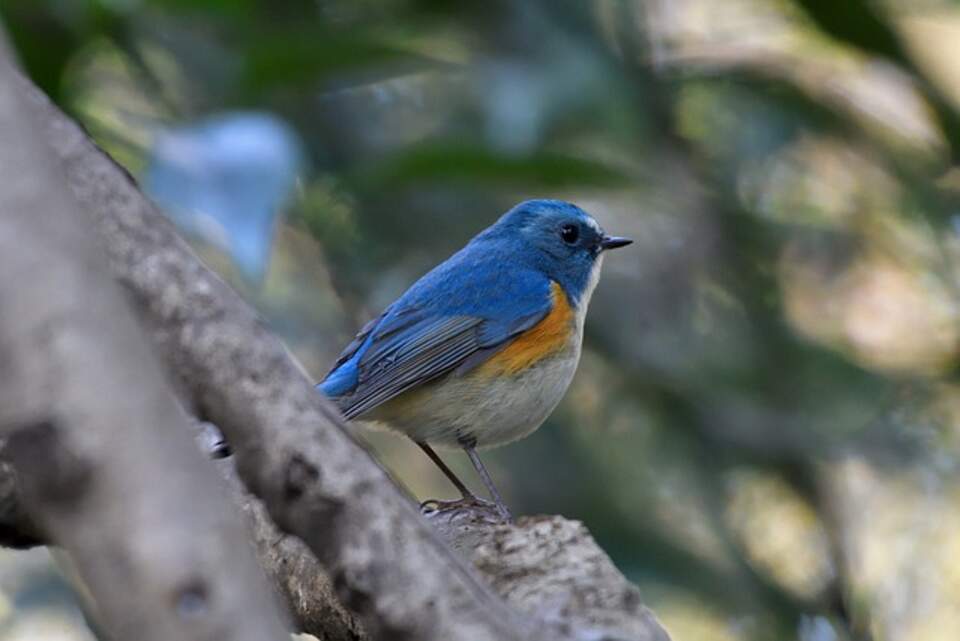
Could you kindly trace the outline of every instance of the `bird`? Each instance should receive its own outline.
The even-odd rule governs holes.
[[[429,512],[462,509],[485,510],[499,520],[512,521],[511,514],[476,451],[500,446],[531,434],[546,420],[561,400],[573,378],[580,357],[586,312],[607,251],[631,244],[632,239],[608,235],[591,215],[569,201],[538,199],[518,203],[456,253],[420,278],[381,314],[363,326],[316,388],[335,403],[346,419],[382,424],[412,439],[460,492],[462,498],[450,501],[428,500],[420,508]],[[493,503],[475,496],[433,449],[463,448],[488,492]]]

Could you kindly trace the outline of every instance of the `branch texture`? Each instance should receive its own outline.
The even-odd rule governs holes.
[[[19,483],[12,465],[8,461],[0,460],[0,546],[15,548],[27,548],[45,544],[43,534],[25,510],[19,490]]]
[[[279,640],[286,636],[285,617],[254,560],[246,529],[222,490],[218,477],[193,446],[184,412],[165,385],[161,370],[70,195],[23,98],[24,87],[0,32],[0,210],[0,431],[8,437],[4,450],[15,474],[5,489],[19,488],[28,520],[69,553],[96,602],[97,616],[113,638],[151,640]],[[3,515],[17,517],[21,509],[15,505]]]
[[[249,519],[253,538],[261,564],[273,582],[276,589],[285,598],[299,630],[316,636],[323,641],[367,641],[371,638],[366,634],[357,618],[345,609],[336,596],[333,586],[325,570],[302,541],[279,530],[270,518],[262,502],[248,492],[237,474],[232,457],[215,462],[230,487],[233,498]]]
[[[476,568],[482,577],[509,605],[535,619],[552,622],[572,638],[596,640],[669,641],[668,635],[641,601],[638,589],[626,580],[581,524],[558,516],[527,517],[512,525],[494,524],[471,517],[469,513],[436,514],[429,519],[446,541]],[[288,603],[299,629],[326,641],[365,641],[369,638],[358,620],[339,603],[326,572],[300,540],[282,532],[273,524],[261,502],[247,491],[235,472],[232,457],[215,462],[231,490],[232,497],[249,519],[260,562]],[[21,513],[15,493],[1,491],[0,503],[11,508],[7,525],[14,542],[30,536],[29,523],[11,517]],[[32,544],[43,544],[34,538]]]
[[[325,571],[302,541],[279,530],[270,519],[262,503],[250,494],[237,475],[232,457],[213,461],[229,490],[231,500],[239,507],[248,519],[249,530],[262,567],[272,581],[278,594],[284,598],[295,620],[297,629],[315,636],[324,641],[367,641],[371,638],[366,635],[357,619],[342,606]],[[24,500],[9,463],[0,463],[0,546],[22,548],[52,544],[32,521],[23,506]],[[192,420],[202,452],[211,453],[211,434],[219,435],[215,427]]]
[[[669,637],[649,609],[644,606],[638,589],[623,576],[581,523],[558,516],[521,517],[517,523],[491,525],[464,512],[447,514],[437,513],[430,519],[452,546],[470,560],[495,591],[512,606],[538,620],[553,624],[576,639],[650,641],[669,641]]]

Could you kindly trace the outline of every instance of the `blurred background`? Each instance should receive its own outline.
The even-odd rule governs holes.
[[[960,3],[955,0],[523,0],[0,0],[0,10],[28,73],[143,185],[190,237],[206,260],[253,303],[318,381],[357,328],[516,201],[533,197],[569,198],[591,212],[610,232],[636,238],[636,245],[609,257],[589,315],[582,364],[565,402],[534,436],[485,456],[509,504],[520,514],[559,513],[584,521],[678,641],[775,639],[954,641],[960,631],[960,394],[958,363],[960,280]],[[0,641],[93,638],[46,551],[0,554]],[[456,495],[424,455],[399,436],[362,434],[395,478],[420,499]],[[462,454],[447,455],[454,469],[479,486]]]

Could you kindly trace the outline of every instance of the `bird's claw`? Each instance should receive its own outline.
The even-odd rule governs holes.
[[[421,513],[428,516],[447,512],[460,511],[467,511],[491,521],[508,523],[512,522],[512,516],[506,506],[472,496],[467,496],[456,500],[448,500],[428,499],[420,504]]]

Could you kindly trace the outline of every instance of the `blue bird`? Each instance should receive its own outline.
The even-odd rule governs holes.
[[[455,501],[426,501],[421,507],[443,511],[462,507],[493,509],[506,521],[511,516],[475,450],[497,446],[525,437],[541,425],[563,397],[579,362],[586,309],[599,277],[604,251],[630,244],[630,239],[607,235],[590,215],[571,203],[557,200],[530,200],[517,205],[460,250],[417,281],[380,315],[361,329],[317,388],[335,402],[346,418],[378,422],[409,436],[447,476],[463,497]],[[463,447],[494,501],[494,506],[476,497],[430,447]]]

